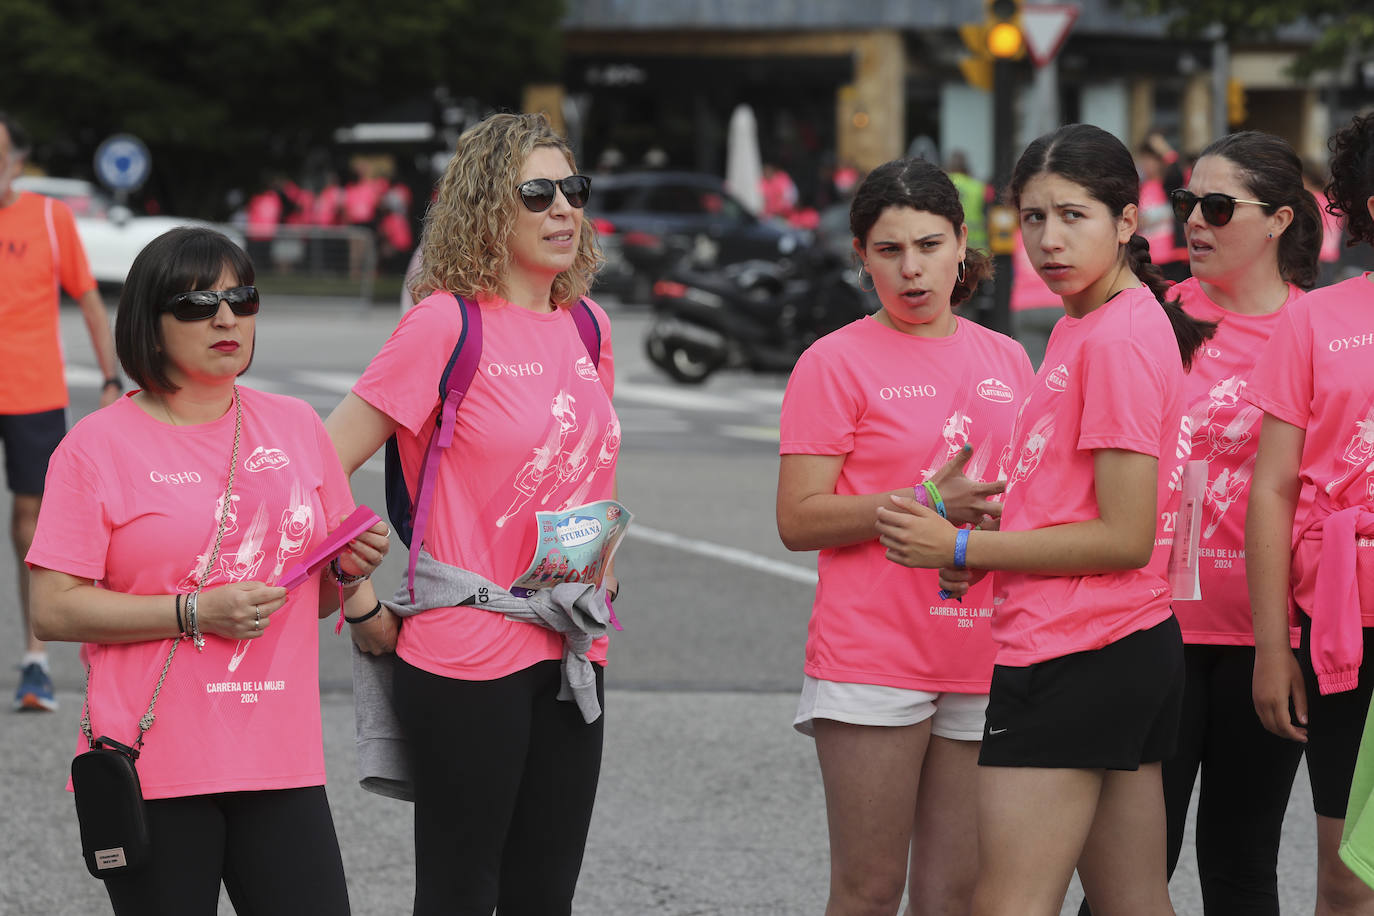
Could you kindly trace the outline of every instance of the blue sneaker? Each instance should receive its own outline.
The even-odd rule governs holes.
[[[55,711],[58,707],[51,679],[47,671],[37,662],[33,662],[21,668],[21,680],[14,699],[14,709],[18,711]]]

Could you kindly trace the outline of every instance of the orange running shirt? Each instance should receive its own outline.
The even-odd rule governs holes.
[[[57,282],[76,300],[96,286],[69,207],[62,203],[33,193],[23,191],[13,205],[0,208],[0,330],[0,414],[34,413],[66,407],[68,400],[62,361]]]

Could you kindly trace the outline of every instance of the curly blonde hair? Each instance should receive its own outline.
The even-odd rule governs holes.
[[[421,266],[412,289],[416,301],[439,289],[468,297],[502,292],[510,260],[509,244],[521,204],[515,189],[526,160],[536,148],[549,147],[561,151],[575,172],[576,164],[570,147],[552,128],[544,114],[497,113],[464,131],[439,185],[438,194],[426,213],[422,242]],[[556,306],[569,307],[586,294],[603,259],[591,220],[582,220],[577,252],[571,267],[554,278],[551,295]]]

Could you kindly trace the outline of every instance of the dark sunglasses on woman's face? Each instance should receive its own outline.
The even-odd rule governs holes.
[[[571,175],[557,182],[544,178],[533,179],[520,184],[517,190],[525,207],[530,211],[537,213],[545,211],[552,205],[556,194],[555,187],[560,188],[571,207],[582,209],[585,205],[590,191],[591,179],[583,175]]]
[[[1267,203],[1251,200],[1240,199],[1216,192],[1198,196],[1185,189],[1176,189],[1169,194],[1175,218],[1181,222],[1186,222],[1196,206],[1200,203],[1203,217],[1206,223],[1216,227],[1226,226],[1233,217],[1236,203],[1241,203],[1269,207]]]
[[[258,314],[260,301],[258,291],[255,286],[242,286],[226,290],[195,290],[181,293],[171,297],[163,308],[164,312],[170,311],[177,320],[184,321],[198,321],[210,318],[218,313],[221,300],[227,302],[235,315],[243,317]]]

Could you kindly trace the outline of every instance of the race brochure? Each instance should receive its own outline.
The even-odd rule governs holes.
[[[526,597],[538,590],[566,582],[592,582],[600,585],[607,565],[617,549],[633,516],[619,501],[605,499],[559,511],[541,511],[536,513],[539,536],[534,557],[526,570],[508,588],[516,597]]]

